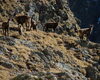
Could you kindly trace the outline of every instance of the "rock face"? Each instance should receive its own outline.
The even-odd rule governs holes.
[[[99,80],[100,78],[100,44],[97,44],[89,41],[83,40],[80,39],[75,31],[76,28],[79,29],[79,27],[73,13],[72,13],[68,4],[68,0],[3,0],[1,1],[0,2],[0,8],[1,12],[0,13],[0,17],[1,21],[6,21],[7,16],[8,17],[14,17],[15,12],[18,15],[22,14],[26,14],[31,17],[33,16],[33,19],[38,22],[39,20],[39,24],[37,26],[38,31],[26,31],[24,35],[19,35],[17,31],[11,30],[10,31],[10,36],[3,36],[1,32],[0,33],[0,80]],[[49,22],[59,22],[59,24],[57,28],[54,33],[52,30],[51,30],[47,32],[43,31],[43,24]],[[16,27],[16,22],[14,22],[9,24],[12,29]]]
[[[69,0],[68,3],[69,1],[69,5],[75,16],[79,19],[80,19],[81,23],[80,25],[82,28],[89,27],[90,24],[93,24],[94,25],[94,29],[92,34],[90,38],[90,40],[96,42],[100,43],[100,36],[99,38],[100,30],[100,26],[99,28],[100,24],[99,21],[100,23],[99,17],[100,19],[100,5],[99,7],[100,3],[100,0],[82,0],[84,1],[76,0]]]
[[[15,0],[11,0],[13,1],[9,4],[8,5],[10,5],[11,7],[11,9],[8,13],[9,8],[8,8],[5,6],[3,7],[2,6],[1,4],[1,10],[3,10],[4,8],[5,7],[5,13],[4,12],[4,11],[1,11],[4,13],[1,13],[1,18],[3,15],[6,16],[9,14],[10,16],[14,14],[11,13],[17,13],[15,14],[20,13],[25,11],[25,13],[26,11],[29,16],[33,16],[33,18],[37,21],[41,20],[39,21],[43,22],[47,22],[52,20],[57,21],[61,21],[59,22],[63,21],[67,21],[68,19],[70,20],[71,19],[73,19],[72,22],[75,23],[75,22],[72,12],[71,13],[69,6],[68,8],[68,4],[67,1],[63,0],[53,0],[49,1],[45,0],[38,1],[36,0],[28,1],[20,2],[18,5],[19,0],[17,3]],[[3,1],[2,3],[3,5],[6,5],[6,3],[10,3],[9,2],[9,0],[7,0],[5,1],[7,2],[3,4]],[[70,16],[71,18],[70,19],[69,18]],[[13,5],[13,7],[11,6]],[[22,3],[24,4],[21,4]],[[69,13],[71,14],[68,14]]]

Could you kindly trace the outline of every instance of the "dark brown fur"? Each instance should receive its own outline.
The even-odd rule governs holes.
[[[31,18],[25,15],[17,16],[15,18],[18,24],[19,27],[19,34],[22,34],[21,28],[23,27],[26,30],[27,28],[29,28],[29,19]],[[24,26],[24,24],[26,25]],[[20,26],[20,25],[22,25]],[[23,26],[21,27],[21,26]],[[26,26],[26,27],[25,27]]]
[[[49,28],[53,29],[55,32],[55,30],[58,25],[58,23],[46,23],[44,26],[44,30],[47,31],[49,30]]]
[[[7,22],[3,22],[2,25],[2,29],[3,33],[5,36],[9,35],[9,23],[10,19],[9,18]]]

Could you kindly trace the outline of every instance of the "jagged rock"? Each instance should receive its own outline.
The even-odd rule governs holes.
[[[21,74],[12,79],[13,80],[37,80],[34,78],[35,77],[29,74]]]
[[[59,34],[62,34],[64,32],[63,27],[59,26],[57,27],[55,32]]]
[[[7,68],[11,69],[15,67],[13,63],[7,62],[0,62],[0,66],[1,65]]]
[[[68,20],[68,16],[65,11],[61,10],[59,10],[58,14],[62,19],[64,21]]]
[[[67,72],[64,73],[62,74],[60,73],[63,77],[63,74],[65,75],[65,78],[61,78],[57,80],[64,79],[68,79],[75,80],[73,79],[80,80],[87,80],[87,78],[82,74],[77,71],[75,71],[73,67],[71,65],[60,63],[59,63],[56,65],[60,68],[65,70]],[[80,77],[79,78],[79,76],[80,76]]]
[[[67,79],[72,80],[76,80],[74,79],[79,80],[87,80],[87,79],[81,76],[82,77],[75,77],[72,75],[76,75],[78,74],[73,72],[72,74],[71,74],[67,72],[63,73],[57,73],[56,75],[59,77],[58,80],[66,80]]]
[[[32,15],[34,20],[37,22],[39,21],[39,16],[40,18],[39,13],[33,13],[33,15]]]
[[[43,25],[41,24],[37,24],[36,28],[37,26],[37,30],[38,29],[43,31]]]
[[[14,38],[10,37],[0,37],[0,40],[6,41],[8,45],[12,45],[11,46],[15,45],[15,41]]]
[[[20,44],[24,45],[32,49],[37,49],[38,45],[35,43],[29,42],[31,41],[24,40],[20,40]]]
[[[3,54],[2,50],[1,52],[0,50],[0,55]]]
[[[19,56],[17,55],[12,55],[11,58],[13,60],[17,60],[15,61],[19,60]]]
[[[100,78],[100,76],[97,75],[99,75],[99,72],[97,68],[92,66],[88,66],[86,69],[86,77],[88,77],[94,80],[98,80],[98,78],[99,76]]]
[[[47,78],[49,80],[50,79],[54,80],[58,80],[55,74],[48,72],[47,71],[45,78]]]
[[[3,47],[0,46],[0,53],[1,55],[7,52],[7,49]]]

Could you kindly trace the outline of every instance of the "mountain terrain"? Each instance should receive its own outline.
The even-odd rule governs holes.
[[[0,29],[0,80],[100,80],[100,44],[92,42],[93,41],[88,41],[84,35],[84,40],[80,39],[79,34],[74,30],[76,29],[80,29],[81,26],[92,24],[92,18],[90,15],[91,19],[89,20],[84,17],[87,20],[84,20],[82,16],[81,15],[82,12],[80,11],[79,15],[77,11],[81,10],[82,3],[86,3],[83,1],[88,1],[86,0],[82,1],[82,0],[34,0],[0,0],[0,23],[1,23],[8,20],[8,18],[14,18],[14,14],[21,15],[27,15],[31,17],[37,22],[38,22],[37,26],[37,30],[26,31],[23,35],[19,35],[18,31],[13,29],[19,28],[16,22],[14,21],[10,21],[10,29],[9,36],[4,36],[4,34],[2,34],[2,29]],[[58,27],[55,31],[51,30],[47,32],[43,31],[43,24],[47,23],[48,22],[59,22]],[[79,7],[75,5],[80,5]],[[90,21],[88,22],[84,22],[86,21]],[[90,40],[92,39],[90,36]]]

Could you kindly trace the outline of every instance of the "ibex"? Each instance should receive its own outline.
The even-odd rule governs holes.
[[[9,18],[7,22],[3,22],[2,25],[2,30],[4,35],[7,36],[8,35],[9,37],[9,23],[10,19]]]
[[[93,26],[89,28],[80,29],[78,30],[78,34],[81,40],[82,39],[84,38],[84,35],[88,40],[90,36],[93,29]]]
[[[31,18],[25,15],[20,15],[22,16],[15,16],[15,18],[18,24],[19,30],[19,34],[21,35],[23,31],[22,32],[23,29],[26,30],[29,28],[29,19]],[[25,23],[25,27],[24,25]]]
[[[49,28],[53,29],[55,32],[56,27],[57,29],[58,23],[46,23],[44,26],[44,30],[47,31],[48,31]]]

